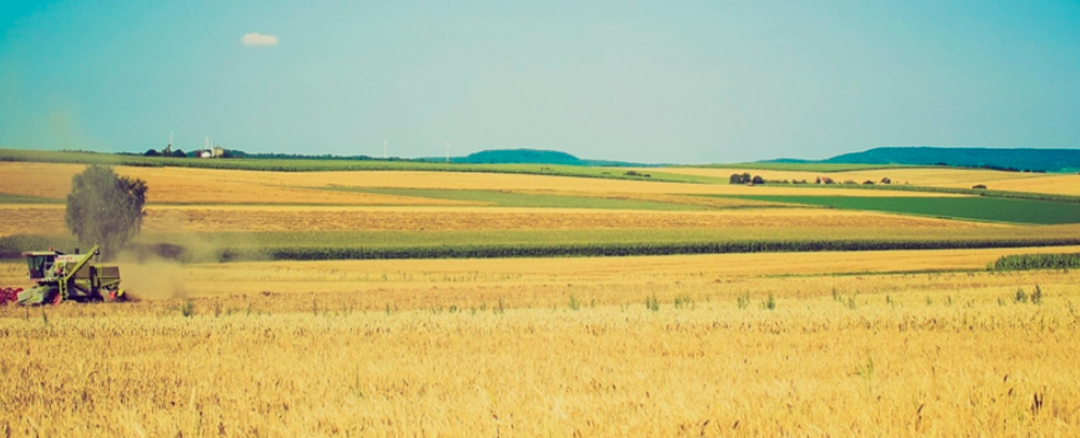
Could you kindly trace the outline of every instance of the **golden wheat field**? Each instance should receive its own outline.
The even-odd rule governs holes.
[[[0,308],[0,431],[4,436],[263,437],[326,436],[421,437],[613,437],[1080,436],[1080,273],[1071,270],[993,271],[986,267],[1005,254],[1080,253],[1080,245],[1038,248],[686,255],[641,257],[283,261],[198,263],[122,258],[118,263],[132,302]],[[1079,238],[1080,225],[1031,226],[816,208],[782,207],[766,203],[694,196],[705,194],[806,194],[858,196],[923,196],[906,192],[663,183],[545,176],[435,172],[334,172],[300,173],[116,167],[118,173],[145,179],[150,186],[142,239],[174,235],[191,245],[214,245],[213,233],[282,233],[374,231],[396,233],[558,230],[636,232],[679,230],[735,236],[862,238]],[[454,189],[664,202],[710,208],[704,211],[519,207],[349,191],[363,188]],[[81,165],[0,163],[0,193],[62,199]],[[30,234],[65,236],[64,204],[0,204],[0,238]],[[888,177],[929,185],[968,186],[984,172],[901,169]],[[1050,176],[997,172],[992,189],[1015,183],[1042,193],[1071,193],[1073,189],[1039,185]],[[0,286],[28,286],[24,262],[0,261]]]
[[[561,260],[348,262],[190,267],[196,278],[262,282],[268,291],[223,288],[208,296],[127,303],[0,310],[1,403],[20,408],[0,412],[0,428],[13,435],[64,436],[691,436],[1072,436],[1080,424],[1080,330],[1078,273],[1060,271],[1009,273],[965,272],[815,275],[854,264],[847,254],[789,255],[695,256],[691,257]],[[939,252],[896,255],[907,262],[897,269],[916,269],[954,258],[967,260],[947,267],[978,266],[996,254]],[[1019,287],[1033,294],[1037,283],[1042,296],[1040,305],[1015,300]],[[782,277],[768,276],[785,264],[803,266]],[[868,254],[867,259],[888,260],[891,254]],[[182,316],[189,301],[191,317]]]

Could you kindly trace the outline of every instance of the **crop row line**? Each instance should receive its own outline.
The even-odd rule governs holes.
[[[244,247],[224,248],[216,253],[217,260],[222,262],[260,260],[320,260],[496,258],[551,257],[608,257],[709,254],[791,252],[861,251],[967,249],[1065,246],[1080,245],[1080,239],[1074,238],[1065,239],[1045,238],[971,241],[957,240],[861,240],[843,241],[833,240],[777,241],[758,240],[750,241],[615,243],[594,244],[590,243],[451,245],[401,247],[358,246],[326,247]],[[180,252],[180,258],[184,257],[187,252]]]

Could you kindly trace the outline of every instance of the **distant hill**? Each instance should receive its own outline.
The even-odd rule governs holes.
[[[840,155],[821,161],[829,163],[870,164],[941,165],[1023,171],[1050,172],[1070,172],[1080,170],[1080,149],[1012,149],[966,148],[912,147],[883,147],[860,152]]]
[[[475,164],[542,164],[584,166],[638,167],[651,167],[655,165],[616,161],[594,160],[585,160],[561,151],[526,149],[501,149],[497,150],[487,150],[474,153],[464,157],[451,157],[450,161],[454,163]],[[440,162],[445,161],[445,157],[418,158],[419,161]]]
[[[451,158],[453,162],[475,164],[514,164],[518,163],[541,164],[585,165],[583,161],[577,157],[564,152],[547,150],[517,149],[506,149],[502,150],[487,150],[474,153],[464,157]]]

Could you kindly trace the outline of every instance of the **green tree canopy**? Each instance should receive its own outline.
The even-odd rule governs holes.
[[[75,176],[72,181],[72,189],[67,198],[66,216],[65,221],[67,226],[83,245],[99,245],[107,258],[114,257],[120,249],[140,232],[144,211],[145,195],[148,188],[145,181],[116,175],[109,166],[89,165],[84,172]]]

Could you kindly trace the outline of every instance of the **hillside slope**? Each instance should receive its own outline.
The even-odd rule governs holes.
[[[860,152],[841,155],[822,161],[832,163],[928,165],[944,164],[953,166],[994,168],[1001,169],[1060,172],[1066,172],[1080,170],[1080,150],[1072,149],[1011,149],[965,148],[911,147],[883,147]]]

